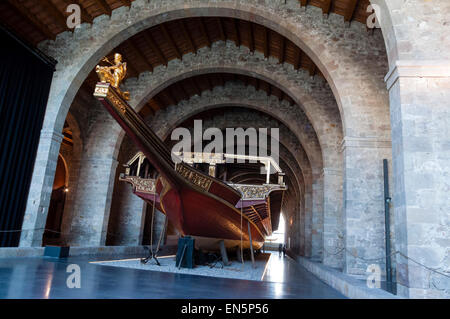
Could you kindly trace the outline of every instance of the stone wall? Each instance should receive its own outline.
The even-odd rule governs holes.
[[[390,70],[385,78],[390,97],[390,112],[392,127],[392,143],[394,182],[393,204],[395,211],[397,277],[400,295],[414,298],[431,297],[449,298],[450,281],[444,274],[449,274],[450,234],[449,212],[450,208],[449,190],[450,154],[449,122],[450,70],[450,39],[448,35],[450,28],[448,17],[450,13],[450,2],[443,0],[431,1],[405,0],[371,0],[381,8],[380,19],[389,59]]]
[[[220,72],[231,72],[253,76],[265,80],[278,87],[294,99],[296,107],[303,112],[304,117],[292,117],[288,106],[282,104],[277,107],[290,118],[285,118],[271,110],[265,110],[288,127],[295,118],[302,127],[310,126],[311,137],[315,135],[320,156],[304,142],[304,150],[311,166],[312,194],[312,211],[324,211],[323,217],[312,218],[312,226],[324,224],[324,233],[312,233],[312,257],[321,257],[322,247],[315,247],[322,235],[325,249],[324,262],[353,274],[364,274],[371,258],[382,260],[384,253],[382,158],[393,159],[393,170],[395,229],[392,234],[397,250],[411,260],[396,254],[401,295],[409,296],[448,296],[448,284],[443,277],[416,264],[414,260],[442,272],[448,272],[449,223],[448,176],[449,172],[448,103],[450,64],[447,14],[449,9],[448,1],[390,0],[371,1],[381,5],[386,18],[382,20],[383,35],[377,31],[369,37],[365,27],[357,22],[345,27],[342,17],[333,14],[323,20],[320,8],[309,7],[305,12],[296,1],[223,0],[213,1],[151,1],[135,0],[130,9],[124,7],[114,10],[111,18],[102,15],[95,19],[93,25],[84,24],[73,33],[66,32],[40,46],[45,52],[59,60],[51,92],[24,222],[24,229],[37,229],[44,224],[61,138],[60,132],[70,105],[82,82],[98,61],[115,46],[143,29],[177,18],[208,15],[240,18],[264,25],[285,36],[305,51],[318,66],[326,81],[319,78],[311,79],[303,71],[297,72],[290,66],[251,52],[246,47],[237,48],[231,43],[217,42],[211,47],[169,62],[168,67],[158,67],[151,73],[144,73],[126,83],[134,95],[132,105],[138,109],[159,91],[178,80],[197,74]],[[100,122],[92,129],[99,134],[88,134],[80,170],[80,177],[90,182],[77,198],[88,203],[79,204],[75,229],[92,223],[103,229],[109,213],[115,162],[120,145],[119,130],[100,117]],[[39,246],[42,232],[23,233],[22,246]],[[95,200],[88,195],[97,185],[102,185],[101,200]],[[93,240],[86,238],[87,242],[101,243],[103,237],[94,231]],[[93,182],[94,168],[105,178]],[[290,202],[291,211],[299,211],[298,203]],[[335,257],[332,253],[345,248],[343,255]],[[86,215],[93,207],[98,213],[94,216]],[[388,56],[390,69],[386,79],[388,91],[383,80],[388,70]],[[108,158],[98,158],[93,154],[107,154]],[[301,140],[300,135],[290,125],[290,129]],[[322,189],[324,200],[318,201]],[[391,152],[391,120],[393,136]],[[114,129],[100,131],[110,125]],[[343,200],[342,206],[333,205]]]
[[[125,138],[119,153],[118,162],[118,166],[114,175],[114,186],[111,209],[108,227],[107,245],[113,245],[124,246],[141,245],[143,236],[146,211],[146,207],[145,202],[133,193],[131,184],[119,181],[119,177],[121,173],[125,173],[124,165],[139,151],[129,138]]]

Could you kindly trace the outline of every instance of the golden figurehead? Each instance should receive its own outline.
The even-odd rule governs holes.
[[[125,100],[129,100],[129,92],[122,92],[120,89],[120,85],[126,75],[127,71],[127,63],[122,61],[122,55],[117,52],[114,56],[114,63],[110,62],[106,56],[102,61],[109,63],[112,66],[104,66],[96,65],[96,72],[98,75],[101,82],[111,84],[116,90]]]

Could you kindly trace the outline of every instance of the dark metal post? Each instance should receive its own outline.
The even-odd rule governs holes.
[[[383,161],[384,186],[384,193],[385,215],[385,235],[386,257],[386,280],[387,290],[392,293],[393,292],[392,285],[392,279],[391,258],[391,254],[390,231],[390,205],[391,199],[389,193],[389,181],[388,166],[388,162],[386,158]]]

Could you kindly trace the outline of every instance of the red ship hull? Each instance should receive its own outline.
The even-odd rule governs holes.
[[[250,247],[250,233],[254,249],[263,246],[264,236],[262,229],[243,214],[235,206],[242,197],[238,192],[220,180],[204,174],[183,163],[175,165],[171,160],[171,154],[135,111],[108,85],[102,83],[98,86],[103,91],[99,95],[97,91],[95,95],[108,111],[112,115],[160,174],[156,184],[156,195],[159,200],[157,206],[162,212],[166,214],[171,223],[179,230],[182,235],[188,235],[196,237],[207,246],[211,244],[211,240],[224,240],[228,247],[241,245],[245,248]],[[137,195],[151,203],[155,195],[135,193]]]

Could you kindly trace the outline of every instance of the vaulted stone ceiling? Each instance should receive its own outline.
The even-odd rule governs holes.
[[[232,41],[238,46],[243,46],[254,52],[260,52],[267,58],[272,58],[281,63],[291,64],[296,69],[304,69],[312,76],[322,76],[321,72],[307,54],[283,36],[259,24],[233,18],[217,17],[198,17],[165,22],[145,30],[128,39],[112,50],[109,55],[111,61],[113,53],[120,52],[128,65],[128,78],[135,77],[146,71],[152,72],[156,67],[167,64],[173,59],[182,59],[185,54],[197,52],[200,48],[211,47],[215,41]],[[5,24],[34,44],[46,39],[54,39],[57,34],[68,30],[65,22],[67,5],[72,3],[79,4],[82,9],[82,21],[92,23],[93,18],[103,14],[110,15],[112,10],[124,6],[129,6],[132,1],[96,0],[75,1],[71,0],[8,0],[0,2],[0,17]],[[153,114],[158,110],[172,104],[177,104],[183,100],[231,80],[229,75],[221,74],[198,76],[190,81],[181,81],[171,86],[150,100],[142,110],[144,116]],[[344,16],[344,20],[365,22],[367,15],[366,10],[369,0],[301,0],[298,5],[303,6],[309,5],[320,7],[325,15],[333,12]],[[256,79],[234,75],[233,79],[266,91],[268,95],[273,95],[292,104],[292,99],[277,88]],[[91,96],[98,78],[93,69],[81,87],[85,97]]]
[[[202,92],[209,90],[211,91],[218,86],[225,86],[227,82],[240,82],[247,86],[252,86],[257,90],[264,90],[268,96],[272,95],[278,98],[280,101],[285,100],[291,104],[295,104],[293,100],[281,90],[267,82],[256,78],[243,75],[228,73],[209,73],[184,79],[173,84],[163,90],[153,97],[140,112],[140,113],[144,118],[155,113],[159,110],[171,105],[177,105],[183,100],[189,100],[189,98],[195,95],[201,96]]]
[[[129,7],[134,0],[4,0],[0,2],[0,20],[26,39],[31,43],[36,44],[47,39],[55,39],[57,34],[67,31],[71,31],[66,24],[66,20],[67,16],[66,9],[69,4],[79,4],[82,10],[82,21],[88,23],[92,23],[93,19],[104,14],[111,16],[112,10],[124,6]],[[307,6],[309,5],[321,8],[324,14],[335,13],[344,16],[345,21],[358,21],[362,23],[366,22],[368,14],[366,10],[370,0],[298,0],[300,6]]]
[[[108,54],[108,59],[112,62],[114,53],[121,53],[128,66],[127,78],[137,77],[144,72],[152,72],[156,67],[167,65],[171,60],[178,59],[182,60],[184,55],[197,52],[200,48],[211,47],[216,41],[231,41],[238,46],[245,46],[252,52],[260,52],[267,58],[272,58],[281,63],[289,63],[296,69],[306,70],[310,76],[322,76],[320,71],[306,53],[283,36],[263,26],[250,22],[238,19],[217,17],[201,17],[177,20],[164,23],[145,30],[126,40]],[[270,84],[252,77],[222,73],[203,75],[181,81],[170,86],[151,99],[140,113],[145,116],[153,114],[160,109],[179,102],[207,90],[212,90],[215,86],[222,85],[228,81],[239,81],[265,91],[269,95],[274,95],[280,100],[287,100],[291,105],[295,102],[281,90]],[[95,70],[92,70],[80,89],[87,96],[91,95],[98,80]]]
[[[145,71],[151,71],[158,66],[167,65],[169,61],[176,59],[182,59],[185,54],[197,52],[200,48],[211,47],[213,42],[231,40],[238,46],[245,46],[253,52],[257,51],[263,53],[267,58],[272,57],[282,63],[288,63],[293,65],[295,69],[301,68],[306,70],[313,76],[320,73],[313,61],[299,48],[283,36],[263,26],[239,19],[215,17],[200,17],[172,21],[161,24],[145,30],[128,39],[110,52],[108,56],[111,61],[115,52],[121,53],[124,59],[128,64],[128,77],[135,77]],[[92,91],[98,79],[93,69],[84,84],[84,89]]]

